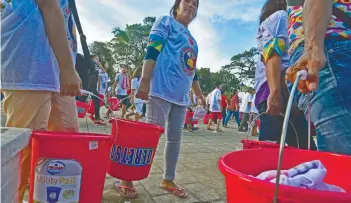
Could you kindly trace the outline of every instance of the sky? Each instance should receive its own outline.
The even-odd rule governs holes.
[[[209,68],[213,71],[218,71],[222,66],[230,63],[231,57],[237,54],[256,46],[256,32],[258,28],[258,19],[261,8],[265,0],[200,0],[198,15],[194,21],[189,25],[189,29],[199,45],[198,68],[203,67]],[[95,41],[108,41],[112,38],[111,29],[117,26],[123,28],[128,24],[141,23],[146,16],[159,17],[165,15],[169,15],[169,11],[175,0],[76,0],[78,10],[84,33],[87,37],[88,43]]]

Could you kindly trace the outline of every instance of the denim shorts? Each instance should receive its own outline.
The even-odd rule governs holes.
[[[320,79],[318,89],[310,93],[311,120],[315,127],[317,136],[318,150],[336,153],[351,155],[351,72],[351,40],[340,41],[330,40],[326,40],[325,45],[325,52],[327,59],[325,67],[320,71],[319,75]],[[306,116],[308,104],[307,97],[299,92],[295,96],[296,100],[295,101],[299,108],[304,111]],[[300,58],[304,51],[304,45],[302,44],[295,50],[290,59],[290,65],[294,64]],[[293,85],[288,83],[289,90]]]

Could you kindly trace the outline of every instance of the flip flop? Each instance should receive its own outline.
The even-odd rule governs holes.
[[[184,199],[187,198],[188,195],[186,191],[184,190],[186,189],[180,188],[172,188],[161,185],[160,188],[172,194],[177,197],[184,198]]]
[[[95,119],[94,124],[104,126],[108,125],[103,121],[101,120],[96,120]]]
[[[138,193],[137,195],[135,188],[127,187],[129,186],[124,186],[120,185],[120,183],[121,182],[117,181],[115,183],[115,188],[120,195],[124,198],[130,199],[134,199],[138,197]],[[132,192],[132,193],[128,195],[126,192],[127,191]]]

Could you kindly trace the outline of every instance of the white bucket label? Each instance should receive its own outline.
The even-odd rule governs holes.
[[[82,168],[80,164],[74,160],[67,160],[49,159],[43,160],[38,160],[35,172],[34,185],[34,192],[33,197],[34,203],[78,203],[80,194]]]

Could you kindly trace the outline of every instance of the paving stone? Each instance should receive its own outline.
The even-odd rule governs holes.
[[[220,201],[211,202],[214,203],[227,203],[227,201],[223,200],[218,200]]]
[[[127,199],[122,197],[117,191],[113,189],[105,190],[103,194],[103,198],[102,203],[154,203],[153,199],[151,198],[144,188],[140,185],[141,186],[135,186],[135,188],[138,193],[138,198],[134,199]]]
[[[218,193],[220,197],[225,197],[226,195],[225,185],[225,181],[223,179],[219,180],[218,180],[214,178],[215,179],[210,180],[206,181],[208,180],[201,181],[201,184],[205,185],[205,186],[214,190]]]
[[[195,170],[204,169],[210,166],[211,165],[215,165],[212,163],[207,163],[209,162],[204,163],[200,162],[196,162],[192,163],[182,163],[184,166],[190,170]]]
[[[191,203],[200,202],[197,199],[190,194],[187,195],[189,196],[185,199],[177,197],[171,194],[166,194],[168,195],[157,196],[153,198],[156,203]]]
[[[182,184],[180,185],[195,183],[199,180],[191,174],[191,173],[187,171],[183,171],[179,173],[176,173],[176,182]]]
[[[160,184],[162,180],[162,175],[160,174],[152,174],[151,176],[150,174],[148,178],[141,181],[140,182],[141,184],[147,191],[151,196],[156,196],[166,194],[168,193],[164,190],[160,188]]]
[[[195,198],[202,202],[211,202],[213,201],[222,199],[223,197],[218,194],[214,189],[205,186],[205,185],[198,183],[194,183],[196,184],[190,184],[185,186]]]
[[[153,162],[150,172],[150,174],[163,174],[163,170],[158,164],[154,163]]]

